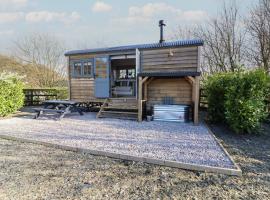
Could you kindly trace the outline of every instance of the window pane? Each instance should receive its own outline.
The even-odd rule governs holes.
[[[96,64],[95,68],[96,74],[96,78],[107,78],[107,71],[108,59],[106,58],[96,58]]]
[[[82,67],[81,63],[74,63],[74,69],[73,74],[76,76],[80,76],[81,74],[81,65]]]
[[[92,72],[92,63],[91,62],[87,62],[85,63],[84,64],[84,76],[91,76]]]
[[[126,71],[127,70],[120,70],[120,74],[119,78],[122,79],[123,79],[127,78],[126,74],[127,76]]]
[[[135,78],[135,69],[129,69],[128,72],[128,78]]]

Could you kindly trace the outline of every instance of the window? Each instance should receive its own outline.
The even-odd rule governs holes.
[[[135,78],[135,72],[136,74],[135,70],[136,69],[128,69],[128,78]]]
[[[119,79],[134,79],[135,77],[135,73],[136,73],[135,69],[121,69],[119,72]]]
[[[126,71],[126,69],[122,70],[120,70],[120,74],[119,78],[122,79],[123,79],[127,78],[126,74],[127,76]]]
[[[95,66],[95,78],[107,78],[108,76],[107,72],[108,64],[108,58],[104,57],[99,57],[101,58],[96,58],[95,61],[96,61]]]
[[[93,73],[93,61],[91,60],[83,60],[79,61],[75,61],[73,64],[73,69],[72,76],[75,77],[92,77]]]
[[[73,75],[76,76],[80,76],[81,74],[81,70],[82,64],[80,62],[76,62],[75,64],[74,62],[74,66]]]
[[[91,76],[92,74],[92,62],[85,62],[84,64],[84,68],[83,75],[86,76]]]

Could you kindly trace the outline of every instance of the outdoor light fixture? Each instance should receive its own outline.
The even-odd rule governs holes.
[[[168,57],[173,57],[174,55],[174,54],[171,48],[169,51]]]

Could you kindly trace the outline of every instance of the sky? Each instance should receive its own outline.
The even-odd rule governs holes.
[[[223,4],[223,0],[165,0],[167,1],[133,0],[0,0],[0,53],[8,54],[12,54],[12,47],[15,41],[26,35],[38,33],[48,33],[55,36],[65,43],[66,49],[78,49],[102,47],[114,46],[132,44],[150,43],[159,41],[159,32],[158,21],[163,18],[167,25],[165,29],[165,39],[170,37],[174,30],[179,26],[202,23],[218,13]],[[247,13],[248,9],[258,1],[256,0],[238,0],[240,11],[243,15]]]

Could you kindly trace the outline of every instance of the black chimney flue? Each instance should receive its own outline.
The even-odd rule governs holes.
[[[160,39],[159,43],[163,43],[165,40],[164,39],[163,30],[163,26],[166,26],[166,23],[165,25],[164,20],[160,20],[159,22],[160,32]]]

